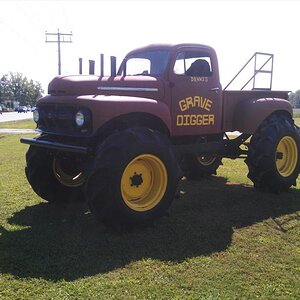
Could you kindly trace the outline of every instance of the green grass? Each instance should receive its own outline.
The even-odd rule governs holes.
[[[8,128],[13,129],[34,129],[36,128],[36,124],[35,123],[32,119],[27,119],[29,120],[12,121],[6,122],[0,122],[0,129],[4,129]]]
[[[300,127],[300,116],[295,116],[297,117],[294,117],[295,124]]]
[[[19,135],[0,135],[0,299],[255,299],[300,299],[300,191],[295,188],[282,195],[273,195],[256,191],[246,176],[248,170],[242,160],[234,160],[224,159],[224,164],[218,171],[218,176],[200,181],[181,181],[181,199],[175,200],[170,210],[170,215],[159,220],[151,227],[124,233],[115,233],[96,223],[84,204],[54,206],[46,203],[36,196],[27,182],[24,173],[26,145],[19,144]]]

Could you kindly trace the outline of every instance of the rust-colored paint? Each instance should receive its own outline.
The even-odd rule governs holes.
[[[173,56],[171,63],[171,67],[169,71],[169,76],[172,87],[171,91],[172,103],[172,135],[197,135],[219,133],[221,129],[222,102],[221,95],[221,87],[219,77],[219,73],[216,53],[211,47],[199,45],[196,48],[195,45],[188,45],[184,47],[179,47]],[[209,76],[188,76],[175,74],[173,68],[177,56],[181,53],[194,53],[201,52],[211,58],[212,72]]]
[[[239,131],[245,133],[253,134],[258,127],[263,121],[265,119],[273,113],[277,111],[285,111],[292,115],[292,110],[289,102],[286,100],[275,98],[260,98],[262,99],[247,100],[239,103],[235,109],[234,118],[233,125],[234,123],[234,129]]]
[[[56,76],[49,84],[48,89],[49,93],[55,96],[70,95],[78,96],[79,95],[114,95],[129,96],[154,99],[162,101],[164,97],[164,90],[163,81],[157,78],[147,76],[105,77],[76,75],[74,76]]]
[[[282,91],[223,91],[223,114],[222,131],[239,131],[252,134],[264,119],[276,111],[285,111],[291,115],[292,115],[292,108],[290,104],[286,99],[288,99],[288,92]]]
[[[77,97],[71,96],[60,97],[47,95],[39,105],[48,104],[61,104],[88,108],[93,113],[93,130],[92,135],[96,133],[99,128],[100,128],[109,121],[120,116],[132,113],[146,113],[152,114],[161,119],[165,124],[167,128],[171,131],[171,116],[168,107],[162,102],[155,100],[140,97],[120,96],[110,96],[96,95],[92,96],[88,95],[78,96]]]
[[[49,95],[39,100],[38,106],[51,103],[85,107],[89,108],[92,113],[93,123],[93,134],[106,123],[115,118],[132,113],[144,113],[151,114],[161,119],[165,124],[172,136],[203,135],[219,133],[238,130],[247,133],[253,133],[262,121],[273,112],[280,110],[292,114],[292,108],[287,100],[287,92],[259,91],[222,91],[220,82],[217,56],[214,49],[208,46],[196,44],[181,44],[177,45],[152,45],[131,51],[127,57],[143,51],[165,50],[169,51],[168,61],[164,73],[157,75],[120,76],[113,77],[83,76],[58,76],[49,83]],[[201,53],[209,59],[211,71],[207,75],[191,75],[187,72],[180,74],[174,69],[177,58],[184,54],[187,58],[192,57],[193,53]],[[123,64],[127,61],[125,57]]]

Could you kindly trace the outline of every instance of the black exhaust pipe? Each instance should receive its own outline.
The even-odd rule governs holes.
[[[82,75],[82,58],[79,58],[79,74]]]
[[[95,61],[93,60],[89,60],[89,75],[94,75],[95,73]]]
[[[104,75],[104,54],[100,54],[100,76],[103,77]]]
[[[110,57],[111,61],[111,77],[115,77],[116,75],[116,57],[114,56],[112,56]]]

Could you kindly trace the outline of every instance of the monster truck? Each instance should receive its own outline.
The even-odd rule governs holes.
[[[48,202],[86,200],[91,211],[97,219],[109,225],[118,224],[143,225],[164,215],[175,197],[178,182],[183,175],[189,178],[201,177],[215,173],[223,158],[244,158],[249,170],[248,176],[256,189],[277,193],[286,191],[295,184],[299,171],[299,136],[292,117],[292,108],[288,100],[288,92],[268,89],[236,90],[222,90],[219,77],[218,61],[215,50],[208,46],[196,44],[162,45],[158,44],[132,50],[123,60],[118,71],[112,69],[112,75],[107,77],[94,75],[58,76],[49,83],[48,94],[38,101],[34,116],[40,135],[32,139],[22,137],[21,142],[30,145],[26,158],[26,176],[35,193]],[[227,132],[238,132],[234,137],[228,138]],[[261,71],[257,69],[253,77]]]

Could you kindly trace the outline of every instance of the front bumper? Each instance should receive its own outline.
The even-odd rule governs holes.
[[[56,150],[64,152],[68,152],[80,154],[85,155],[91,155],[93,150],[89,147],[83,146],[78,146],[56,142],[51,141],[41,140],[26,138],[21,138],[20,141],[21,143],[28,144],[32,146],[42,147],[44,148]]]

